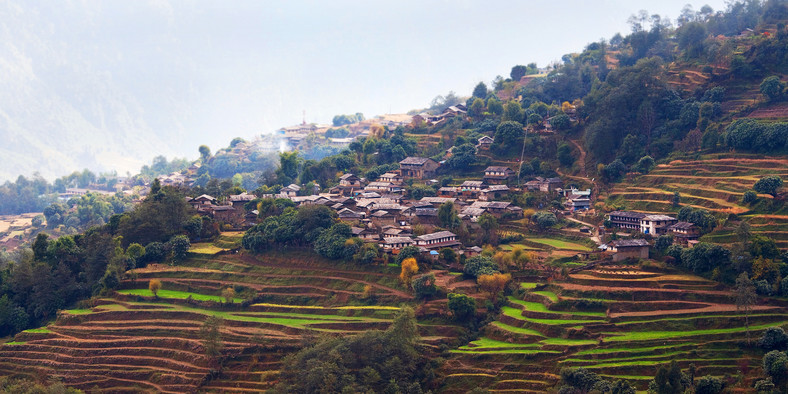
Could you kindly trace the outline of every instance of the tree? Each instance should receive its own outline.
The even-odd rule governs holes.
[[[419,268],[416,259],[411,257],[406,259],[402,261],[401,266],[401,272],[399,277],[402,282],[408,287],[410,287],[413,276],[418,272]]]
[[[695,394],[718,394],[722,392],[723,388],[723,382],[719,378],[712,376],[704,376],[698,380],[695,389]]]
[[[511,79],[516,82],[520,81],[521,78],[527,74],[528,68],[525,66],[521,65],[517,65],[511,68],[510,75]]]
[[[234,288],[230,287],[228,287],[223,289],[221,293],[221,297],[225,300],[226,303],[233,303],[236,294]]]
[[[496,245],[498,242],[498,237],[497,233],[498,225],[497,219],[492,215],[488,213],[484,213],[479,217],[478,222],[479,226],[482,231],[480,240],[479,244],[489,244]]]
[[[647,155],[640,158],[633,168],[635,170],[643,174],[649,173],[656,165],[654,160],[651,156]]]
[[[518,122],[510,121],[501,122],[497,127],[494,137],[493,149],[504,154],[510,154],[514,152],[519,152],[522,145],[522,139],[524,136],[523,126]]]
[[[475,87],[473,90],[472,96],[478,98],[485,99],[487,95],[488,91],[487,85],[483,83],[485,82],[479,82]]]
[[[490,297],[490,299],[494,301],[499,293],[501,293],[512,280],[511,274],[493,273],[495,274],[482,275],[477,278],[477,283],[481,289],[487,292]]]
[[[488,100],[487,105],[488,112],[489,112],[495,115],[502,115],[504,110],[503,106],[500,101],[496,99],[492,97]]]
[[[438,209],[438,219],[440,224],[444,227],[449,229],[453,229],[458,227],[461,222],[454,207],[453,202],[449,201],[442,203]]]
[[[469,107],[468,112],[471,117],[477,118],[482,116],[485,111],[485,105],[483,99],[479,98],[475,98]]]
[[[499,268],[497,264],[489,257],[483,256],[475,256],[468,259],[465,264],[463,268],[463,272],[468,275],[474,277],[478,277],[482,275],[493,274],[499,272]]]
[[[788,356],[785,352],[774,350],[766,354],[763,359],[763,367],[764,371],[772,380],[777,386],[782,386],[785,382],[788,375]]]
[[[557,147],[557,157],[559,161],[563,166],[567,167],[571,167],[574,162],[574,156],[573,158],[571,147],[567,143],[563,142]]]
[[[448,307],[456,321],[464,321],[474,315],[476,310],[476,303],[474,298],[463,294],[449,293],[448,296]]]
[[[737,277],[734,289],[735,303],[736,303],[737,311],[743,311],[745,316],[745,325],[747,336],[747,342],[750,343],[749,321],[748,318],[753,306],[754,306],[757,301],[757,297],[754,284],[745,271]]]
[[[435,283],[436,279],[434,274],[430,273],[430,274],[423,275],[416,278],[412,281],[412,287],[414,291],[416,298],[421,299],[430,297],[437,293],[437,287]]]
[[[685,379],[676,361],[674,359],[668,367],[664,365],[659,368],[653,381],[649,385],[649,392],[654,392],[658,394],[679,394],[684,392],[689,379]]]
[[[198,148],[201,158],[201,160],[204,164],[209,159],[211,154],[210,152],[210,148],[206,145],[202,145]]]
[[[571,120],[568,115],[563,113],[559,113],[559,114],[551,118],[550,121],[551,126],[557,130],[561,131],[568,130],[571,126]]]
[[[162,284],[160,280],[156,279],[151,279],[149,282],[149,290],[153,295],[154,297],[158,298],[158,293],[160,289],[161,291],[162,285]]]
[[[223,323],[223,319],[217,316],[209,316],[201,327],[200,330],[200,336],[203,342],[204,351],[206,355],[215,366],[218,362],[218,359],[221,354],[224,344],[223,344],[220,330]]]
[[[188,252],[191,246],[189,239],[186,235],[177,235],[171,239],[168,243],[172,252],[173,262],[177,263],[182,261],[188,256]]]
[[[544,230],[552,227],[558,222],[556,216],[552,212],[542,211],[538,211],[531,216],[531,220],[539,229]]]
[[[785,84],[781,82],[779,77],[775,75],[766,78],[761,82],[760,87],[760,92],[771,101],[775,101],[780,99],[784,95]]]
[[[758,341],[758,345],[766,351],[777,350],[785,351],[788,346],[788,334],[780,327],[771,327],[766,330]]]
[[[754,190],[760,193],[769,194],[776,197],[778,191],[783,185],[783,181],[780,177],[776,176],[767,176],[762,178],[753,185]]]
[[[505,104],[504,109],[502,120],[505,121],[511,121],[522,122],[522,108],[519,102],[514,100],[510,100]]]
[[[448,265],[450,265],[456,262],[457,262],[457,253],[451,248],[444,248],[439,251],[439,255],[442,260]]]
[[[755,203],[758,199],[757,193],[755,191],[749,190],[744,192],[742,199],[742,203],[745,204],[750,205]]]
[[[453,149],[451,157],[447,161],[447,163],[451,168],[463,171],[468,170],[476,160],[476,148],[472,143],[468,143],[457,146]]]

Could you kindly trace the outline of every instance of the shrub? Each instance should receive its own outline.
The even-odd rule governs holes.
[[[416,278],[412,281],[412,287],[416,296],[418,299],[431,297],[437,293],[437,287],[435,284],[436,279],[434,274],[429,274],[423,275]]]
[[[758,345],[767,351],[776,350],[786,350],[788,347],[788,336],[782,328],[778,327],[771,327],[766,330],[758,341]]]
[[[743,204],[753,204],[753,203],[757,202],[758,197],[756,192],[751,190],[748,190],[743,194],[742,201]]]
[[[758,295],[767,296],[771,296],[773,292],[772,286],[770,285],[768,281],[764,279],[765,280],[759,280],[754,282],[756,288],[756,292]]]
[[[557,218],[552,212],[540,211],[535,213],[531,217],[531,221],[537,225],[541,229],[545,229],[549,228],[553,226],[557,223]]]
[[[153,297],[158,297],[158,293],[161,288],[162,288],[162,284],[160,280],[156,279],[151,279],[149,282],[149,291],[155,296]]]
[[[723,386],[723,382],[719,378],[711,376],[706,376],[699,379],[696,385],[695,394],[717,394],[722,392]]]
[[[772,381],[779,386],[785,380],[788,369],[788,356],[783,352],[777,350],[773,350],[766,354],[763,359],[763,368],[765,373],[772,378]]]
[[[482,275],[487,275],[495,273],[499,271],[498,266],[490,257],[482,256],[474,256],[466,261],[463,271],[466,274],[473,277],[478,277]]]
[[[461,320],[474,316],[476,309],[476,303],[475,299],[463,294],[449,293],[448,296],[448,307],[456,320]]]

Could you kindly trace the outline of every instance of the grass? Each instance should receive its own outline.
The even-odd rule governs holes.
[[[22,332],[33,333],[52,333],[52,331],[46,328],[34,328],[36,329],[31,329],[25,330]]]
[[[210,243],[197,243],[193,244],[189,250],[189,252],[203,254],[211,254],[211,255],[227,250],[216,246]]]
[[[87,314],[92,313],[92,310],[90,309],[70,309],[72,310],[66,310],[62,312],[78,315],[81,314]]]
[[[536,291],[532,293],[535,294],[540,295],[546,297],[552,301],[553,302],[558,302],[558,297],[555,293],[548,291]]]
[[[328,310],[332,309],[351,310],[388,310],[397,311],[401,309],[399,307],[389,306],[380,306],[376,305],[368,306],[347,306],[331,307],[317,306],[295,305],[280,304],[264,303],[258,303],[251,306],[277,307],[299,309],[311,309]]]
[[[3,345],[22,345],[27,343],[25,342],[21,342],[16,341],[12,342],[8,342]]]
[[[511,326],[504,323],[497,321],[495,321],[490,324],[503,330],[519,334],[535,336],[543,337],[543,334],[535,330],[526,328],[518,327]]]
[[[676,347],[676,345],[662,345],[660,346],[647,347],[639,348],[601,348],[590,349],[579,352],[575,354],[577,355],[605,354],[614,353],[621,353],[625,352],[630,353],[647,352],[664,349],[668,349]],[[688,343],[686,344],[690,345],[693,343]]]
[[[470,342],[469,345],[463,346],[458,349],[464,350],[485,349],[506,348],[517,347],[540,347],[540,344],[531,344],[513,343],[496,340],[484,337],[480,338],[480,339]]]
[[[523,289],[534,289],[539,284],[535,283],[525,282],[521,282],[520,285]]]
[[[451,350],[450,353],[469,354],[532,354],[552,354],[561,353],[558,351],[554,351],[535,349],[505,349],[501,350],[487,351],[461,350],[457,349],[458,350]]]
[[[606,313],[602,312],[586,312],[564,311],[556,311],[550,310],[544,305],[540,303],[536,302],[530,302],[519,300],[513,297],[514,296],[509,296],[508,299],[512,303],[523,306],[526,311],[538,312],[542,313],[563,314],[568,315],[589,316],[593,316],[604,317]]]
[[[596,340],[588,339],[574,339],[554,338],[550,338],[539,342],[544,345],[559,345],[578,346],[596,344],[597,342]]]
[[[293,328],[306,329],[311,329],[310,325],[315,324],[338,323],[371,322],[388,322],[392,320],[379,318],[363,317],[353,317],[330,315],[318,315],[286,313],[264,312],[232,312],[211,310],[179,305],[175,305],[163,303],[136,303],[132,302],[128,304],[145,306],[146,305],[166,306],[170,310],[175,310],[219,317],[228,320],[261,323],[275,324]],[[106,309],[115,310],[128,310],[130,309],[122,305],[117,305]],[[342,332],[341,330],[319,329],[315,329],[316,331],[337,332]],[[102,308],[107,307],[103,304]]]
[[[534,242],[547,245],[559,249],[571,250],[584,251],[592,251],[589,247],[579,244],[556,239],[550,238],[527,238],[528,241]]]
[[[225,300],[223,297],[219,296],[179,291],[162,289],[158,291],[158,297],[161,298],[182,299],[186,299],[190,297],[197,301],[205,301],[224,302]],[[150,297],[154,296],[152,292],[148,289],[129,289],[125,290],[119,290],[118,293],[123,294]],[[240,303],[244,300],[240,298],[233,298],[233,303]]]
[[[635,332],[630,332],[620,335],[617,333],[603,333],[608,336],[604,340],[608,342],[633,341],[637,341],[661,339],[670,339],[678,337],[721,334],[744,332],[747,329],[744,327],[738,327],[734,328],[702,330],[682,331],[657,331]],[[750,327],[750,330],[758,330],[776,326],[780,326],[788,322],[783,321],[764,324]]]

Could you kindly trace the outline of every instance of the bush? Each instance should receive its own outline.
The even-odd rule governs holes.
[[[448,296],[448,308],[452,313],[455,319],[461,321],[474,315],[476,310],[476,303],[475,299],[463,294],[449,293]]]
[[[753,204],[753,203],[757,202],[758,197],[756,192],[751,190],[748,190],[743,194],[742,201],[743,204]]]
[[[482,275],[486,275],[493,274],[499,272],[499,268],[497,264],[489,257],[483,256],[475,256],[467,260],[463,269],[463,272],[468,275],[474,277],[478,277]]]
[[[431,297],[437,293],[437,287],[435,283],[436,278],[435,278],[434,274],[427,274],[415,278],[412,282],[412,287],[414,291],[416,298],[420,299],[425,298]]]
[[[762,280],[754,281],[754,283],[756,288],[756,292],[758,295],[767,296],[771,296],[773,292],[773,288],[772,287],[767,280]]]
[[[772,381],[779,386],[785,380],[788,369],[788,357],[784,352],[773,350],[766,354],[763,359],[763,368],[765,373],[772,378]]]
[[[723,382],[719,378],[711,376],[706,376],[699,379],[696,385],[695,394],[717,394],[722,392],[723,386]]]
[[[759,340],[758,345],[766,351],[777,350],[786,350],[788,347],[788,336],[782,328],[778,327],[769,327],[763,334]]]
[[[553,226],[558,222],[556,216],[552,212],[540,211],[535,213],[531,217],[531,221],[537,225],[541,229],[545,229],[549,228]]]

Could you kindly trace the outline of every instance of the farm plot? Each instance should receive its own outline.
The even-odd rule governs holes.
[[[523,298],[511,297],[496,321],[488,326],[481,338],[454,351],[445,368],[447,385],[472,382],[490,390],[542,390],[558,383],[556,375],[561,367],[584,367],[610,378],[627,380],[640,389],[645,389],[658,366],[676,360],[683,369],[693,362],[702,374],[723,375],[727,373],[735,375],[743,365],[753,371],[760,368],[760,355],[739,346],[746,336],[743,316],[734,305],[730,291],[713,286],[713,282],[691,275],[656,269],[642,270],[629,266],[599,266],[570,276],[562,281],[536,283],[530,282],[522,287],[525,291]],[[755,337],[768,327],[780,326],[788,323],[788,310],[764,298],[749,316],[751,334]],[[506,372],[529,371],[540,375],[519,378],[530,383],[503,383],[513,380]],[[544,288],[546,284],[546,290],[534,291],[534,287]]]
[[[21,376],[50,376],[76,388],[117,392],[262,392],[276,384],[281,358],[301,348],[305,337],[320,335],[346,335],[370,329],[386,329],[399,309],[400,304],[411,299],[411,295],[400,288],[395,274],[386,272],[346,270],[314,260],[286,261],[276,255],[257,257],[240,255],[210,256],[195,254],[191,259],[176,267],[153,265],[135,271],[115,295],[93,300],[92,307],[60,312],[56,321],[47,327],[22,332],[11,342],[0,347],[0,374]],[[456,327],[431,324],[418,326],[426,344],[432,346],[456,336]],[[207,318],[220,318],[221,355],[209,355],[203,329]],[[160,279],[162,288],[155,297],[146,287],[150,279]],[[220,293],[228,287],[235,289],[235,295],[229,303]],[[220,374],[215,372],[219,357],[226,359]],[[376,297],[375,305],[365,305],[366,297]]]

